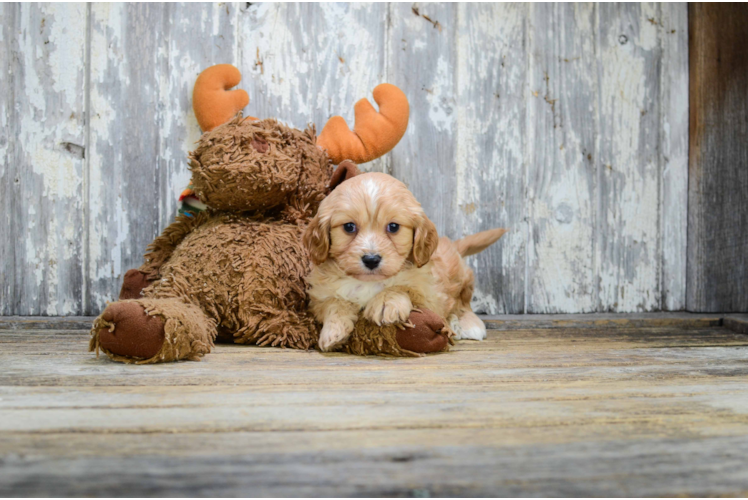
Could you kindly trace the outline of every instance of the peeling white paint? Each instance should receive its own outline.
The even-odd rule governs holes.
[[[10,244],[15,245],[15,266],[16,282],[23,283],[23,289],[15,291],[20,297],[18,314],[61,314],[65,309],[61,304],[79,299],[74,283],[81,281],[81,262],[77,244],[83,232],[81,215],[84,162],[80,153],[85,142],[84,117],[83,67],[85,51],[85,5],[47,4],[20,4],[15,7],[18,15],[16,64],[10,66],[18,84],[14,92],[17,123],[7,125],[12,128],[15,156],[6,167],[18,188],[19,197],[30,206],[15,213],[17,233],[10,236]]]
[[[77,98],[80,94],[82,82],[81,64],[84,58],[86,29],[86,4],[60,4],[52,3],[44,6],[44,14],[52,19],[63,18],[64,22],[48,22],[49,31],[48,40],[55,52],[55,64],[50,65],[50,75],[53,90],[66,98],[67,105],[73,110],[78,105]]]
[[[490,293],[488,293],[478,288],[475,288],[471,302],[471,309],[479,314],[499,314],[501,310],[495,297]]]
[[[494,226],[507,226],[512,230],[485,253],[470,259],[478,277],[473,307],[488,312],[578,312],[592,310],[635,311],[683,307],[685,291],[688,101],[686,6],[677,4],[534,6],[501,4],[421,5],[420,11],[441,23],[437,29],[408,5],[352,4],[293,5],[289,4],[188,4],[166,9],[172,15],[151,51],[127,42],[138,5],[91,4],[90,140],[83,160],[64,148],[64,142],[84,146],[86,6],[82,4],[19,5],[17,9],[18,64],[12,76],[18,84],[18,123],[9,124],[6,108],[0,115],[0,126],[15,130],[16,149],[0,145],[0,158],[17,153],[19,165],[0,165],[3,176],[18,176],[24,199],[31,203],[16,215],[27,234],[17,235],[22,277],[23,314],[80,314],[80,296],[70,285],[83,274],[88,281],[91,307],[100,307],[116,293],[122,273],[141,259],[131,240],[154,230],[153,211],[161,228],[173,218],[177,195],[190,180],[185,157],[201,134],[189,102],[195,75],[211,63],[234,62],[241,70],[252,100],[246,114],[277,118],[298,128],[315,121],[319,131],[329,117],[339,113],[353,126],[353,105],[385,80],[400,85],[411,100],[411,124],[396,152],[361,168],[405,173],[424,205],[434,209],[441,229],[455,238]],[[128,109],[123,90],[135,88],[155,110],[153,156],[123,159],[119,143]],[[121,188],[135,174],[152,180],[161,194],[147,207],[130,207]],[[156,63],[142,82],[127,68],[144,56]],[[417,183],[425,171],[438,177],[427,191]],[[80,243],[88,235],[88,267],[83,270]],[[88,203],[83,208],[83,176],[88,175]],[[82,227],[85,207],[91,223]],[[7,36],[0,29],[0,43],[8,44]],[[0,60],[11,53],[0,49]]]
[[[138,214],[125,212],[122,196],[128,196],[121,189],[124,176],[128,175],[130,159],[122,157],[121,151],[112,148],[122,128],[120,112],[124,103],[118,101],[117,96],[121,90],[132,83],[126,69],[126,59],[125,32],[128,28],[127,6],[123,4],[92,4],[91,56],[91,84],[90,95],[91,125],[89,151],[89,207],[90,217],[87,273],[92,284],[89,292],[94,299],[90,307],[103,307],[105,300],[112,300],[116,295],[116,288],[123,272],[122,266],[124,259],[122,245],[130,236],[130,220],[137,220]],[[99,283],[112,283],[110,292],[103,295],[98,291]],[[155,161],[138,165],[142,175],[148,175],[145,170],[154,168]]]
[[[506,227],[512,230],[480,256],[467,259],[476,274],[476,293],[475,306],[491,314],[513,311],[518,302],[521,308],[524,283],[515,279],[524,277],[525,255],[525,237],[521,229],[524,192],[517,192],[522,182],[510,187],[508,180],[524,178],[524,156],[523,97],[525,80],[524,55],[514,48],[522,45],[523,27],[527,14],[527,5],[485,4],[479,7],[460,5],[458,15],[461,23],[458,29],[456,83],[457,93],[455,133],[457,137],[455,155],[455,218],[454,237],[460,237],[494,227]],[[499,275],[510,285],[501,291],[497,282]]]
[[[597,272],[600,281],[599,302],[604,310],[623,311],[645,311],[659,308],[659,257],[656,253],[660,236],[658,218],[659,203],[657,158],[648,156],[649,142],[658,138],[643,128],[646,113],[657,111],[655,105],[646,92],[658,84],[651,69],[656,64],[655,55],[651,50],[656,40],[655,26],[647,20],[654,13],[647,11],[648,6],[641,6],[638,34],[632,31],[627,33],[628,41],[621,39],[618,30],[609,29],[603,35],[600,64],[601,68],[601,128],[607,132],[600,145],[601,178],[605,191],[601,192],[603,213],[598,214],[606,235],[599,241],[600,255]],[[627,5],[626,9],[637,10],[639,5]]]
[[[641,9],[639,19],[639,35],[638,46],[644,50],[650,51],[658,46],[658,28],[662,22],[659,11],[659,4],[655,3],[640,3]]]
[[[453,85],[453,74],[446,59],[440,56],[437,61],[436,66],[436,72],[434,78],[431,83],[431,87],[428,93],[427,100],[430,106],[429,111],[429,118],[437,131],[446,131],[451,132],[454,120],[454,102],[451,98]]]
[[[528,140],[527,169],[527,207],[529,230],[527,237],[527,313],[589,312],[597,309],[597,298],[594,272],[595,254],[595,212],[597,191],[595,186],[593,133],[596,96],[593,5],[533,5],[531,18],[533,25],[528,49],[535,56],[528,59],[529,87],[528,126],[533,137]]]

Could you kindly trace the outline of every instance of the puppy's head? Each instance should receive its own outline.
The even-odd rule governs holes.
[[[310,253],[313,262],[318,265],[330,258],[334,260],[347,275],[365,281],[379,281],[395,275],[411,262],[419,268],[427,263],[438,246],[438,236],[435,226],[426,216],[421,206],[403,183],[386,174],[380,173],[367,173],[350,178],[336,187],[329,196],[324,199],[304,235],[304,242]]]

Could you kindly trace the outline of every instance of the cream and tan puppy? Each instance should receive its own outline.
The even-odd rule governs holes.
[[[457,338],[481,340],[485,337],[485,324],[472,312],[470,304],[474,283],[473,271],[464,263],[463,257],[480,252],[500,238],[507,230],[495,229],[479,233],[454,242],[445,237],[439,238],[434,224],[428,219],[419,203],[403,183],[384,173],[367,173],[352,177],[339,185],[324,199],[304,235],[304,242],[309,250],[314,266],[308,279],[311,311],[322,325],[319,346],[323,351],[332,350],[347,339],[362,310],[365,317],[378,325],[405,323],[414,307],[427,308],[447,319]]]

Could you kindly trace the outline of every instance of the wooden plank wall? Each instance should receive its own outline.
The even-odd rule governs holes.
[[[736,3],[707,4],[695,3],[689,5],[691,86],[690,91],[691,122],[689,180],[688,284],[687,303],[689,310],[708,311],[744,312],[748,310],[748,183],[748,40],[748,5]]]
[[[95,314],[117,293],[124,271],[139,264],[144,247],[175,215],[177,194],[190,179],[184,158],[200,133],[190,107],[191,87],[199,71],[212,64],[231,62],[241,68],[251,100],[247,112],[259,117],[276,117],[301,128],[311,121],[319,127],[334,113],[351,120],[353,104],[384,80],[402,87],[411,102],[411,122],[402,143],[391,153],[363,168],[391,173],[409,184],[442,233],[454,238],[500,225],[512,229],[497,245],[469,261],[477,273],[475,309],[488,313],[553,313],[679,310],[685,307],[688,120],[688,56],[686,4],[223,4],[3,4],[0,37],[0,159],[0,272],[0,314],[29,315]]]

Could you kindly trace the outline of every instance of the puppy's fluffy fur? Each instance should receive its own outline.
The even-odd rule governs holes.
[[[308,279],[311,311],[322,326],[319,345],[323,351],[331,350],[348,338],[361,311],[367,319],[379,325],[405,323],[413,308],[428,308],[447,319],[457,338],[481,340],[485,337],[485,325],[470,309],[475,277],[462,258],[482,251],[501,237],[507,230],[495,229],[476,234],[454,242],[445,237],[439,238],[435,227],[425,214],[421,206],[403,183],[384,173],[368,173],[353,177],[339,185],[324,199],[304,235],[304,242],[310,253],[314,266]],[[372,269],[372,259],[380,259]],[[367,267],[365,256],[370,261]]]

